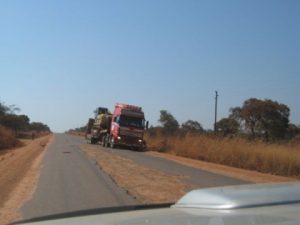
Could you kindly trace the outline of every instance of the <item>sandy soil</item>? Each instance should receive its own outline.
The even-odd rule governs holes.
[[[151,151],[145,153],[157,157],[163,158],[169,160],[171,160],[184,165],[204,170],[211,172],[238,179],[255,183],[259,183],[280,182],[291,182],[300,181],[296,179],[285,177],[266,174],[254,171],[247,170],[231,167],[213,163],[206,162],[198,160],[177,156],[165,153],[162,153]]]
[[[164,173],[160,171],[141,166],[128,159],[122,157],[111,152],[90,146],[82,144],[81,149],[91,157],[95,159],[101,169],[111,176],[111,177],[117,184],[119,186],[127,190],[130,195],[136,197],[141,203],[159,203],[174,202],[185,193],[186,185],[181,181],[182,177]]]
[[[17,219],[20,219],[20,214],[18,210],[26,200],[28,200],[34,191],[39,174],[42,159],[45,152],[46,146],[51,136],[50,135],[42,137],[26,143],[26,146],[16,149],[8,151],[7,153],[0,156],[0,225],[9,223]]]

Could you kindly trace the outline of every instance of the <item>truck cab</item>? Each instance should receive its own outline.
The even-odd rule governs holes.
[[[120,146],[129,147],[138,150],[143,150],[146,146],[144,139],[144,130],[148,127],[148,123],[145,119],[144,113],[141,107],[126,104],[116,103],[114,111],[112,115],[112,120],[110,130],[110,135],[108,140],[110,147],[114,148],[116,146]]]

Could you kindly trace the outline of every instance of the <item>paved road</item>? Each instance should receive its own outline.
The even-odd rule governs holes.
[[[86,142],[81,138],[75,137],[63,134],[55,134],[55,138],[51,145],[49,145],[47,152],[44,158],[42,171],[38,182],[37,187],[32,199],[25,204],[21,209],[24,219],[60,213],[86,209],[136,204],[139,203],[130,196],[122,189],[117,186],[105,173],[100,170],[96,164],[85,156],[83,152],[79,149],[78,145]]]
[[[203,188],[221,186],[234,185],[245,184],[247,182],[236,179],[217,174],[198,169],[180,164],[173,161],[168,160],[149,155],[142,152],[138,152],[122,149],[107,149],[110,151],[121,156],[129,159],[140,165],[151,168],[160,170],[168,174],[175,175],[183,176],[187,184],[189,184],[188,190],[191,190],[199,188]],[[103,148],[100,145],[99,148]]]
[[[62,134],[56,134],[53,143],[49,146],[43,162],[43,166],[36,190],[32,199],[23,206],[21,210],[23,214],[24,219],[59,213],[67,212],[85,209],[137,204],[138,202],[115,184],[106,174],[99,169],[95,162],[91,160],[79,149],[79,145],[86,142],[83,138]],[[172,161],[151,156],[141,152],[137,152],[121,149],[106,149],[127,158],[128,158],[141,165],[160,170],[166,173],[177,175],[181,175],[185,177],[186,182],[190,184],[190,189],[205,187],[241,184],[246,182],[182,165]],[[97,148],[103,148],[98,145]]]

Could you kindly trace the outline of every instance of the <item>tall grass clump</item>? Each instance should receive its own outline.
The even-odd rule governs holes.
[[[217,137],[212,135],[202,134],[195,134],[189,133],[185,134],[168,136],[161,133],[153,134],[148,133],[145,138],[149,147],[149,150],[164,152],[176,155],[225,165],[277,175],[300,177],[300,144],[295,143],[291,144],[286,143],[284,144],[267,143],[262,141],[251,141],[241,138],[236,137],[232,138]]]

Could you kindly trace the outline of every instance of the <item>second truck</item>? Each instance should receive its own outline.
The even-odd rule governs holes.
[[[117,103],[115,106],[113,113],[110,113],[108,109],[103,107],[100,107],[95,110],[95,119],[90,118],[87,125],[86,136],[86,140],[87,138],[91,144],[101,143],[105,147],[109,147],[113,148],[118,147],[124,147],[142,151],[146,148],[146,144],[144,138],[144,132],[148,127],[148,123],[145,119],[144,113],[141,107],[127,104]]]

